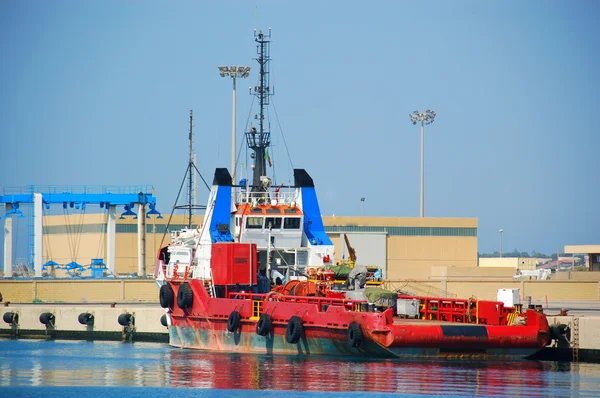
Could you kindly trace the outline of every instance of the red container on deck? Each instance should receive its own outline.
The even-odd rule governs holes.
[[[214,243],[211,248],[211,266],[213,277],[213,283],[216,285],[234,285],[238,283],[241,285],[255,285],[257,282],[257,277],[256,244],[248,243]]]

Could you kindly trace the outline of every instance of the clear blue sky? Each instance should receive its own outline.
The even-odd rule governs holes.
[[[252,100],[247,88],[257,80],[253,29],[272,29],[272,83],[276,94],[273,100],[282,128],[271,118],[274,146],[272,152],[278,182],[287,182],[290,172],[281,132],[289,145],[293,167],[306,168],[316,181],[323,215],[359,215],[361,197],[365,197],[365,215],[410,217],[419,215],[420,134],[407,115],[414,110],[435,109],[437,121],[425,130],[425,216],[479,218],[479,252],[499,250],[499,229],[503,227],[503,250],[554,252],[566,244],[600,244],[600,140],[593,116],[600,106],[600,3],[593,1],[301,1],[204,1],[2,1],[0,5],[0,132],[3,141],[0,159],[0,188],[30,184],[155,185],[160,210],[169,213],[186,168],[188,112],[194,109],[198,167],[210,182],[214,168],[230,166],[231,80],[219,77],[217,65],[244,64],[254,67],[249,80],[238,84],[238,137],[240,141]],[[203,203],[208,191],[199,191]]]

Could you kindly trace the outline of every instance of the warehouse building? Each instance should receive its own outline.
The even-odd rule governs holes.
[[[348,259],[349,250],[344,234],[357,256],[357,264],[368,265],[378,265],[383,268],[384,277],[389,280],[424,279],[430,278],[432,267],[448,266],[459,267],[477,267],[477,218],[360,217],[356,216],[323,216],[325,227],[335,246],[335,260]],[[44,216],[43,262],[53,261],[59,264],[75,262],[84,265],[89,265],[93,259],[102,259],[106,250],[106,214],[87,214],[64,216]],[[116,220],[115,273],[119,275],[137,275],[140,249],[138,243],[138,220],[131,217]],[[168,217],[159,219],[154,216],[146,219],[145,266],[147,275],[152,274],[157,250],[169,243],[169,233],[165,234]],[[182,215],[173,215],[168,230],[173,231],[187,226],[187,218]],[[202,215],[195,215],[192,220],[192,226],[202,225]]]

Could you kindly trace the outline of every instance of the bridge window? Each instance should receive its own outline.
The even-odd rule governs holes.
[[[281,229],[282,222],[282,218],[280,217],[267,217],[265,220],[265,227],[268,228],[269,228],[270,225],[272,229]]]
[[[285,218],[284,219],[284,229],[299,229],[300,227],[300,218],[298,217],[287,217]]]
[[[263,217],[249,217],[247,218],[246,227],[248,229],[262,229],[263,227]]]

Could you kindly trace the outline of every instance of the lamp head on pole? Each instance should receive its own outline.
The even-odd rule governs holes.
[[[218,68],[222,77],[243,78],[247,78],[252,67],[246,66],[219,66]]]
[[[503,229],[501,229],[500,228],[499,233],[503,233]]]
[[[433,123],[436,115],[436,112],[428,109],[424,112],[420,112],[416,110],[412,113],[409,114],[409,116],[413,125],[415,125],[419,122],[423,124],[423,125],[427,125]]]

